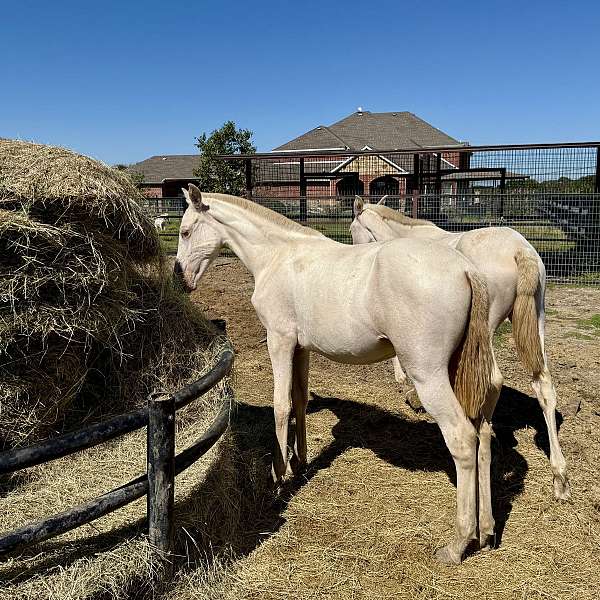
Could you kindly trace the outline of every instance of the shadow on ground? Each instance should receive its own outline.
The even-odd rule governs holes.
[[[235,556],[247,555],[269,536],[277,532],[284,521],[283,513],[295,494],[320,471],[329,467],[334,460],[350,448],[368,448],[383,460],[396,467],[409,470],[444,471],[455,486],[454,467],[438,427],[424,417],[413,420],[380,408],[346,399],[315,397],[309,404],[309,413],[331,410],[339,420],[331,431],[335,440],[312,459],[303,475],[285,485],[278,495],[274,495],[270,482],[270,464],[274,433],[272,409],[240,403],[230,430],[226,451],[220,453],[209,469],[203,483],[192,490],[185,499],[176,504],[177,519],[186,514],[185,537],[179,529],[177,551],[183,556],[177,568],[192,568],[197,560],[206,561],[223,549],[230,548]],[[528,470],[527,462],[517,450],[516,430],[533,427],[537,446],[548,454],[548,442],[545,423],[536,399],[504,386],[494,420],[495,440],[493,445],[492,486],[498,545],[516,497],[522,492],[524,479]],[[109,550],[121,543],[143,533],[146,519],[140,519],[124,527],[74,542],[55,540],[22,552],[22,558],[34,557],[42,550],[46,556],[24,572],[22,561],[18,561],[13,571],[4,572],[5,580],[14,584],[58,568],[66,568],[76,560]],[[235,503],[238,520],[233,526],[216,518],[198,519],[198,499],[202,494],[202,486],[232,488],[231,477],[236,479]],[[203,522],[201,526],[189,525],[189,515]],[[194,539],[194,548],[190,551],[186,538]],[[100,600],[102,595],[93,597]]]

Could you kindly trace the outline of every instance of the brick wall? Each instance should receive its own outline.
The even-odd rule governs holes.
[[[163,198],[162,189],[162,185],[144,185],[142,189],[142,193],[149,198]]]

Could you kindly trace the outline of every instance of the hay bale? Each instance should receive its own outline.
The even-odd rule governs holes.
[[[23,209],[37,221],[58,226],[75,222],[93,231],[104,232],[126,247],[127,253],[139,258],[155,258],[159,250],[159,241],[153,224],[139,204],[143,197],[127,173],[119,171],[92,159],[63,148],[12,140],[0,139],[0,208],[15,210]]]
[[[176,389],[191,380],[203,370],[219,343],[213,330],[196,308],[172,288],[154,225],[138,203],[140,195],[126,174],[65,149],[0,139],[0,432],[0,447],[10,447],[49,435],[51,426],[58,432],[84,416],[95,418],[144,402],[147,394],[155,389]]]

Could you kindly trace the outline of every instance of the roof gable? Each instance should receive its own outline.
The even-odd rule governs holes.
[[[276,151],[296,150],[300,148],[304,150],[319,149],[337,149],[344,150],[348,147],[346,143],[326,126],[321,125],[277,148]]]
[[[409,112],[372,113],[367,110],[353,113],[328,127],[320,126],[276,148],[275,151],[345,148],[353,150],[358,150],[368,146],[373,149],[389,150],[394,149],[414,149],[426,147],[464,145],[455,139]]]

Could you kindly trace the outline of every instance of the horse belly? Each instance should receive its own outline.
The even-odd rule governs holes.
[[[338,328],[329,328],[318,331],[308,331],[299,335],[298,340],[300,345],[308,350],[316,352],[336,362],[348,364],[369,364],[382,361],[395,356],[394,348],[388,339],[358,328],[345,326]]]

